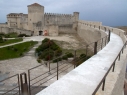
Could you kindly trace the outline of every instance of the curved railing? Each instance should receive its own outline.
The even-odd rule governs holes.
[[[109,74],[109,70],[110,72],[112,68],[113,69],[112,71],[114,72],[116,62],[117,58],[119,61],[121,57],[121,53],[125,53],[123,51],[126,46],[126,37],[124,33],[125,32],[123,32],[120,30],[115,29],[115,28],[104,26],[100,26],[96,27],[94,24],[93,27],[91,26],[93,25],[84,24],[88,26],[88,27],[96,28],[97,28],[104,31],[108,31],[113,32],[121,37],[121,38],[123,42],[124,43],[122,47],[120,46],[121,47],[117,46],[122,49],[119,50],[118,48],[119,51],[116,52],[119,52],[115,54],[118,54],[114,56],[116,56],[112,62],[109,63],[112,63],[109,67],[105,74],[104,75],[100,82],[96,83],[97,84],[98,84],[94,90],[94,92],[92,89],[90,93],[93,95],[95,95],[98,90],[103,82],[102,89],[103,91],[104,89],[106,80],[105,80],[108,74]],[[67,87],[63,87],[63,89],[67,89],[69,84],[70,84],[72,83],[68,83],[68,82],[64,80],[69,78],[66,78],[70,76],[73,77],[74,79],[73,75],[71,76],[72,72],[76,72],[78,69],[79,71],[79,67],[82,68],[82,66],[86,66],[85,65],[85,63],[83,63],[84,65],[82,65],[76,68],[76,71],[75,70],[66,75],[66,76],[59,81],[58,81],[52,85],[47,89],[46,89],[43,91],[37,94],[38,95],[46,95],[50,93],[50,90],[51,90],[52,95],[59,95],[62,90],[58,91],[57,94],[55,94],[56,92],[54,89],[54,94],[53,92],[53,88],[56,89],[58,86],[58,84],[60,88],[61,87],[60,84],[60,82],[62,86],[63,85],[62,80],[65,84],[66,86],[67,84]],[[78,88],[76,87],[73,88],[76,88],[77,88],[75,92],[74,89],[73,90],[73,92],[69,92],[72,91],[72,90],[71,88],[67,90],[66,95],[68,93],[72,93],[68,95],[78,95],[76,94],[77,92],[77,90]],[[89,92],[86,94],[85,94],[84,90],[86,91],[85,89],[83,90],[82,91],[80,90],[82,94],[81,95],[92,95],[88,94],[90,92],[88,91]],[[90,90],[92,88],[87,88]],[[64,94],[60,94],[62,95],[66,94],[64,92]],[[76,83],[73,84],[76,84],[77,82],[76,80]],[[93,58],[89,59],[92,60],[92,59]],[[76,85],[74,85],[72,84],[74,86],[76,86]],[[78,87],[80,88],[78,85],[77,85]],[[101,58],[100,60],[102,60]],[[70,78],[69,80],[71,80]],[[72,80],[74,80],[73,78]],[[83,84],[85,84],[84,82]],[[48,90],[49,92],[47,92]],[[109,39],[110,41],[110,38]]]

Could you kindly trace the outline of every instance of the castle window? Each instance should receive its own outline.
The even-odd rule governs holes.
[[[31,19],[30,20],[31,22]]]

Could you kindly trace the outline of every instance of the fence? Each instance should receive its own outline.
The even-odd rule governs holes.
[[[105,36],[105,37],[100,39],[96,42],[94,42],[90,44],[79,48],[80,49],[75,50],[72,52],[74,56],[75,57],[71,58],[71,62],[70,60],[66,61],[65,60],[63,61],[58,62],[57,60],[57,62],[52,64],[52,60],[50,61],[48,61],[44,64],[42,64],[38,66],[32,68],[28,70],[28,77],[29,93],[30,95],[34,95],[48,86],[52,83],[60,78],[60,77],[68,72],[74,68],[79,65],[83,62],[89,58],[93,55],[100,51],[105,45],[109,42],[108,37],[109,39],[109,35]],[[46,66],[48,67],[47,71],[38,73],[37,75],[37,73],[35,74],[36,71],[40,69],[43,71],[43,67]],[[79,51],[82,49],[85,48],[85,50],[81,52]],[[65,55],[60,55],[62,56],[55,58],[56,59],[61,58],[59,57],[63,56]],[[82,55],[83,54],[85,55]]]
[[[121,53],[123,53],[123,51],[127,44],[127,42],[125,42],[122,48],[116,58],[113,62],[109,69],[105,75],[96,88],[92,95],[96,95],[96,93],[102,84],[102,89],[104,92],[106,78],[110,70],[112,69],[112,73],[113,71],[114,73],[115,65],[117,59],[120,60]]]
[[[5,79],[0,81],[1,84],[0,89],[0,95],[20,95],[20,88],[19,75],[17,74],[12,76],[11,76]]]
[[[88,45],[83,46],[78,49],[73,51],[72,54],[73,52],[74,57],[67,60],[65,60],[58,62],[58,58],[59,58],[65,55],[61,55],[60,57],[54,58],[57,59],[57,62],[53,64],[51,64],[54,59],[45,63],[47,64],[42,64],[38,66],[32,68],[28,70],[28,72],[20,74],[20,84],[19,81],[19,76],[18,74],[14,76],[8,78],[1,81],[0,82],[2,82],[11,78],[17,76],[18,84],[19,85],[15,87],[1,95],[9,95],[6,93],[8,93],[17,88],[19,88],[18,92],[17,92],[12,95],[34,95],[48,86],[52,83],[57,80],[62,76],[71,70],[85,61],[93,55],[100,51],[110,40],[110,30],[108,35],[102,38],[95,42],[91,43]],[[46,71],[45,69],[45,72],[43,72],[44,66],[48,67]],[[36,73],[37,70],[43,70],[39,73]],[[81,49],[84,49],[82,52]],[[21,94],[20,91],[20,87],[21,89]],[[102,83],[104,80],[103,78]],[[28,76],[28,81],[27,79]]]

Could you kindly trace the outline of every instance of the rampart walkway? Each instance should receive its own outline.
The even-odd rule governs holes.
[[[54,83],[50,85],[50,86],[39,93],[36,95],[92,95],[92,94],[102,79],[116,57],[121,49],[123,45],[123,42],[121,38],[115,34],[113,33],[111,33],[111,39],[107,46],[102,49],[104,50],[102,50],[95,55],[91,58],[85,62],[75,69],[70,72]]]

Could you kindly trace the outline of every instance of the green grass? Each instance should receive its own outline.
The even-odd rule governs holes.
[[[23,54],[31,49],[37,42],[31,41],[27,42],[26,42],[18,44],[15,45],[2,48],[0,48],[0,60],[11,59],[11,58],[15,58],[23,56]]]
[[[7,40],[2,43],[0,43],[0,47],[1,46],[14,43],[19,42],[24,40],[21,38],[17,39],[11,39]]]
[[[17,38],[18,36],[18,34],[16,33],[7,33],[9,34],[0,33],[0,35],[6,38]]]

